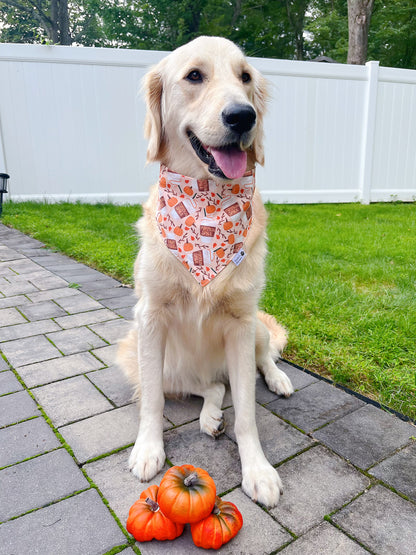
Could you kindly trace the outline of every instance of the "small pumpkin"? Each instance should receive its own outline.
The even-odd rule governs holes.
[[[196,522],[207,517],[211,512],[215,504],[216,492],[216,487],[214,482],[210,475],[204,470],[200,468],[196,468],[192,465],[185,465],[179,466],[174,466],[167,471],[161,481],[158,494],[158,502],[164,514],[172,520],[183,524]]]
[[[134,503],[130,509],[126,527],[128,532],[133,535],[135,539],[142,542],[154,539],[161,540],[173,540],[183,533],[184,525],[172,521],[166,517],[160,509],[157,498],[159,487],[156,485],[152,485],[141,493],[140,498]]]
[[[224,544],[231,540],[238,532],[241,528],[243,524],[243,519],[241,513],[233,503],[223,500],[217,496],[214,507],[210,515],[204,519],[196,523],[191,524],[191,532],[193,540],[196,546],[208,549],[218,549]]]

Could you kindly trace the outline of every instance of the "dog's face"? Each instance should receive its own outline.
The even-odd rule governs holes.
[[[149,140],[147,161],[161,161],[173,171],[197,178],[237,179],[248,169],[254,167],[255,162],[263,163],[262,122],[267,94],[265,79],[248,63],[239,48],[227,39],[215,37],[200,37],[171,53],[149,72],[145,79],[146,100],[148,108],[144,132]]]

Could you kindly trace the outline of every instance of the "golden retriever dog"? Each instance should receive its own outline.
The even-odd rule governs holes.
[[[230,384],[235,414],[235,431],[242,467],[242,488],[249,497],[267,506],[275,506],[283,489],[280,478],[262,452],[255,420],[255,395],[256,367],[262,373],[271,391],[288,397],[293,391],[291,382],[275,363],[286,343],[286,332],[273,317],[257,310],[264,281],[264,263],[266,252],[266,212],[254,183],[255,162],[263,164],[263,118],[267,96],[265,79],[246,60],[239,48],[227,39],[215,37],[200,37],[174,51],[149,71],[144,82],[147,107],[145,134],[148,140],[147,160],[161,162],[161,175],[144,206],[144,214],[137,224],[141,246],[135,265],[135,290],[138,300],[132,329],[119,346],[118,362],[135,385],[140,403],[139,432],[129,460],[130,469],[141,481],[150,481],[164,466],[163,422],[164,396],[193,394],[203,398],[199,429],[214,438],[224,431],[222,405],[226,382]]]

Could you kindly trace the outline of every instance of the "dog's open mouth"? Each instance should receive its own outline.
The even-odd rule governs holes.
[[[247,153],[240,148],[237,143],[219,147],[214,147],[205,145],[190,131],[188,131],[189,140],[194,150],[202,162],[208,165],[209,172],[215,176],[224,179],[237,179],[243,176],[246,171],[247,163]]]

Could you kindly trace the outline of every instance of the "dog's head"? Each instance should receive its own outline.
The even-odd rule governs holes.
[[[267,95],[266,82],[259,72],[249,65],[240,49],[229,40],[217,37],[200,37],[174,51],[148,72],[145,78],[144,85],[146,95],[147,111],[145,126],[145,134],[149,141],[147,156],[147,162],[160,161],[173,171],[197,178],[237,179],[248,169],[253,169],[255,162],[264,163],[263,139],[263,118]]]

